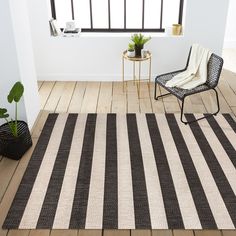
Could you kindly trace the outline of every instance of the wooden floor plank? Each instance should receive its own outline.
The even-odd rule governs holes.
[[[78,231],[76,230],[52,230],[50,236],[76,236],[78,235]]]
[[[7,236],[28,236],[29,234],[29,230],[10,230]]]
[[[49,236],[50,234],[50,230],[31,230],[29,236]]]
[[[199,93],[198,94],[194,94],[190,96],[190,99],[193,105],[203,105],[203,102],[201,97]]]
[[[113,85],[112,103],[111,105],[112,107],[111,109],[112,113],[126,113],[127,111],[127,97],[126,92],[123,91],[123,83],[118,82],[114,82]]]
[[[98,82],[90,82],[92,83],[87,83],[87,85],[83,101],[81,111],[83,113],[92,113],[96,112],[98,100],[99,93],[100,87],[100,83]]]
[[[44,110],[50,111],[54,111],[57,106],[63,91],[65,84],[65,82],[63,82],[59,81],[61,82],[56,82],[47,101],[45,105]]]
[[[222,233],[223,236],[236,236],[236,230],[223,230]]]
[[[165,109],[163,101],[163,99],[159,98],[161,99],[156,100],[154,99],[154,95],[155,85],[156,84],[152,83],[150,85],[150,99],[152,104],[153,112],[156,113],[165,113]],[[161,95],[160,90],[159,84],[157,87],[157,96]]]
[[[38,90],[40,90],[41,86],[43,85],[43,81],[37,81],[38,86]]]
[[[221,81],[222,80],[228,81],[227,82],[233,91],[236,93],[236,73],[226,70],[223,70],[222,75]]]
[[[194,236],[194,232],[191,230],[173,230],[173,236]]]
[[[67,82],[64,87],[64,89],[61,96],[57,106],[56,111],[58,113],[63,112],[67,112],[68,110],[69,105],[71,101],[72,95],[73,95],[76,83],[77,82]]]
[[[12,160],[8,158],[3,158],[3,159],[0,163],[0,201],[1,201],[4,194],[12,177],[19,162],[15,160]]]
[[[127,108],[129,113],[139,113],[140,111],[139,103],[138,92],[136,83],[133,83],[133,81],[128,81],[126,82],[127,84],[127,106],[128,106]]]
[[[220,80],[218,86],[218,87],[220,90],[225,99],[229,105],[230,106],[231,106],[235,105],[236,97],[236,95],[229,85],[226,80]]]
[[[173,230],[152,230],[152,236],[173,236],[172,231]]]
[[[44,109],[44,108],[49,96],[50,96],[52,90],[55,84],[55,82],[44,82],[39,91],[40,104],[40,108],[43,109]]]
[[[223,113],[230,113],[232,112],[231,108],[228,104],[224,97],[223,96],[220,90],[217,88],[219,98],[220,108],[220,112]]]
[[[68,108],[68,112],[73,113],[79,113],[81,110],[81,108],[85,92],[86,88],[86,82],[77,82],[75,88],[74,92],[72,96],[71,102]]]
[[[103,236],[130,236],[130,230],[104,230]]]
[[[231,107],[232,110],[235,116],[236,116],[236,105],[235,107]]]
[[[40,117],[37,122],[37,125],[35,126],[34,127],[31,134],[32,137],[35,138],[39,137],[43,128],[44,125],[49,113],[51,112],[47,111],[44,110],[40,112],[39,117]]]
[[[151,235],[151,230],[131,230],[131,236],[151,236],[152,234]]]
[[[97,109],[97,113],[109,113],[111,112],[112,96],[112,88],[113,90],[112,82],[108,82],[104,83],[101,83],[100,91],[99,93]]]
[[[195,232],[194,230],[195,236],[221,236],[221,231],[217,230],[196,230]]]
[[[78,235],[79,236],[102,236],[102,230],[79,230]]]
[[[217,109],[217,105],[216,100],[215,93],[212,89],[211,91],[203,92],[201,94],[202,99],[208,113],[211,113],[216,111]]]
[[[163,99],[164,107],[165,107],[165,111],[168,113],[179,113],[180,111],[180,106],[178,100],[175,96],[171,95],[168,95],[160,99]],[[164,88],[160,87],[160,91],[163,96],[165,94],[168,93]]]
[[[140,100],[139,98],[140,104],[140,111],[143,113],[149,113],[153,111],[152,106],[152,104],[150,98],[150,91],[149,84],[147,82],[143,82],[141,83],[140,94]]]

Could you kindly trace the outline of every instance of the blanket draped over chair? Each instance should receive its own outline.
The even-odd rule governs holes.
[[[168,87],[177,87],[185,89],[192,89],[198,86],[206,83],[207,79],[207,65],[212,53],[207,49],[197,44],[193,44],[189,64],[187,70],[174,76],[171,80],[166,83],[167,88]]]

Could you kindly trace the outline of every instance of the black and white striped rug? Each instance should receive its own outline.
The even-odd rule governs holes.
[[[146,114],[50,114],[47,120],[5,221],[3,228],[12,229],[85,229],[181,229],[235,229],[236,221],[236,122],[229,114],[219,115],[188,126],[179,122],[179,115],[169,114],[163,115]],[[190,119],[194,118],[194,114],[188,114],[185,118]]]

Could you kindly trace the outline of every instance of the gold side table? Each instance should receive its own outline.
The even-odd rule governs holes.
[[[124,92],[125,83],[125,79],[124,76],[125,70],[124,66],[125,60],[129,60],[129,61],[133,62],[133,79],[134,83],[137,82],[138,96],[140,99],[140,81],[148,80],[149,81],[148,86],[150,91],[151,73],[151,62],[152,56],[151,52],[148,51],[146,57],[128,57],[127,54],[127,50],[123,52],[122,57],[122,73],[123,89]],[[148,79],[141,79],[141,62],[146,61],[148,61],[149,59],[149,72]],[[136,76],[135,66],[136,62],[140,65],[137,66],[139,66],[138,75],[138,79]]]

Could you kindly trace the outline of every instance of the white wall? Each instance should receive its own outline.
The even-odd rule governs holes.
[[[7,107],[11,115],[14,116],[14,104],[8,104],[6,98],[12,85],[17,81],[21,81],[24,85],[25,91],[23,99],[20,103],[19,112],[19,118],[28,122],[30,128],[31,128],[39,112],[39,102],[37,89],[36,76],[32,44],[29,21],[27,4],[26,0],[0,0],[0,21],[4,23],[1,29],[2,31],[0,39],[0,74],[1,78],[0,83],[0,103],[2,107]]]
[[[48,0],[28,0],[30,11],[30,16],[37,73],[39,80],[121,80],[121,53],[127,46],[130,36],[126,36],[117,34],[112,36],[108,34],[98,35],[94,34],[90,36],[84,35],[79,38],[55,38],[50,36],[48,20],[51,18],[48,8]],[[209,48],[214,52],[221,55],[224,39],[225,25],[228,6],[228,0],[186,0],[185,35],[182,37],[173,37],[153,36],[152,41],[145,47],[152,51],[153,55],[153,66],[152,72],[153,76],[157,74],[172,70],[182,68],[185,64],[187,55],[191,44],[197,42]],[[126,64],[128,68],[126,73],[131,74],[131,65]],[[142,71],[145,73],[147,68]]]
[[[227,48],[236,48],[236,1],[234,0],[229,0],[229,9],[227,19],[226,31],[225,36],[225,42],[224,47]]]

